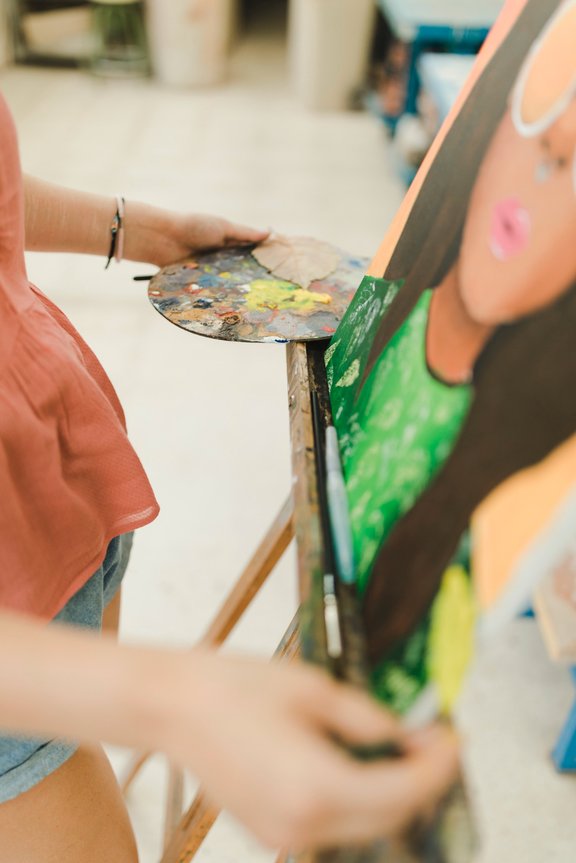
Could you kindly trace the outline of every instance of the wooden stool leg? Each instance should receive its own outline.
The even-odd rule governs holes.
[[[190,863],[222,810],[208,803],[202,789],[200,789],[190,807],[176,828],[165,850],[160,863]],[[296,614],[285,633],[274,655],[279,661],[290,661],[298,653],[298,614]],[[286,856],[281,854],[277,862],[286,861]]]
[[[166,849],[170,842],[180,822],[183,812],[184,782],[184,772],[181,768],[170,765],[165,812],[164,835],[164,848]]]
[[[294,616],[274,653],[274,659],[285,661],[290,661],[299,654],[299,611]]]
[[[290,495],[258,548],[225,600],[213,621],[200,641],[201,645],[214,646],[222,644],[257,594],[288,547],[294,535],[293,526],[293,503]],[[125,778],[120,782],[124,794],[127,790],[152,753],[138,754],[127,768]]]
[[[202,792],[200,791],[175,831],[161,858],[161,863],[188,863],[195,855],[218,816],[221,810],[209,803]]]
[[[134,757],[128,766],[124,775],[120,782],[121,791],[123,795],[127,794],[133,782],[146,762],[151,757],[151,753],[144,753]]]

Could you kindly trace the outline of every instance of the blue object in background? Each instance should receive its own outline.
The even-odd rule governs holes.
[[[422,87],[432,99],[438,111],[438,119],[440,124],[445,120],[472,70],[475,60],[474,55],[427,53],[421,54],[417,67],[418,74]]]
[[[571,711],[552,754],[553,760],[557,769],[562,772],[576,772],[576,700]],[[571,672],[576,685],[576,667],[572,667]]]
[[[434,0],[378,0],[378,5],[396,38],[410,45],[411,49],[408,76],[405,113],[417,114],[417,99],[420,86],[418,71],[419,58],[426,51],[442,51],[457,54],[473,54],[477,53],[504,4],[504,0]]]

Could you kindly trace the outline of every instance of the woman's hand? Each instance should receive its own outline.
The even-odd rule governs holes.
[[[166,739],[162,746],[174,759],[192,770],[213,800],[233,813],[267,845],[297,849],[361,842],[395,835],[420,813],[431,810],[458,775],[458,748],[453,732],[439,726],[412,736],[370,697],[334,682],[321,671],[300,665],[281,667],[273,664],[227,658],[197,652],[188,670],[189,683],[180,683],[181,699],[171,704],[172,720],[164,724]],[[406,751],[403,758],[369,763],[358,761],[348,754],[343,745],[373,745],[393,741]],[[174,687],[169,675],[163,681]],[[187,674],[182,666],[177,674]]]
[[[125,257],[132,260],[145,261],[161,267],[175,262],[202,250],[239,245],[261,243],[270,233],[230,222],[223,218],[202,214],[185,214],[167,211],[141,204],[127,202],[125,218]]]

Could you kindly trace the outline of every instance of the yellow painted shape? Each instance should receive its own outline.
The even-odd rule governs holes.
[[[463,567],[455,565],[448,568],[444,574],[441,588],[432,608],[431,626],[428,645],[428,674],[438,691],[441,713],[446,714],[451,712],[458,697],[473,654],[474,633],[476,616],[475,603],[470,579]]]
[[[246,306],[249,310],[258,311],[264,308],[269,308],[281,310],[294,309],[301,311],[313,311],[319,303],[326,305],[332,303],[332,298],[329,294],[317,293],[300,288],[296,288],[292,283],[280,280],[271,281],[264,279],[258,279],[250,282],[250,289],[246,296]]]

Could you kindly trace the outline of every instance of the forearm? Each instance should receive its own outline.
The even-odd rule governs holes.
[[[24,180],[25,200],[25,225],[26,247],[28,251],[59,251],[106,255],[110,242],[110,226],[117,207],[113,196],[102,196],[79,192],[49,183],[34,177],[26,176]]]
[[[22,733],[73,738],[87,743],[102,741],[145,748],[160,748],[164,722],[162,694],[171,677],[178,675],[182,656],[174,651],[119,646],[111,639],[55,626],[45,626],[34,620],[0,612],[0,728]],[[194,657],[186,655],[187,678],[193,677]]]
[[[110,228],[116,211],[116,201],[113,195],[104,196],[77,191],[49,183],[27,175],[24,179],[25,199],[25,225],[26,245],[27,251],[46,251],[91,254],[106,257],[109,251],[111,238]],[[161,244],[164,224],[169,222],[170,214],[166,211],[142,203],[130,201],[126,203],[124,226],[124,257],[129,260],[142,261],[154,261],[157,254],[156,246]]]

